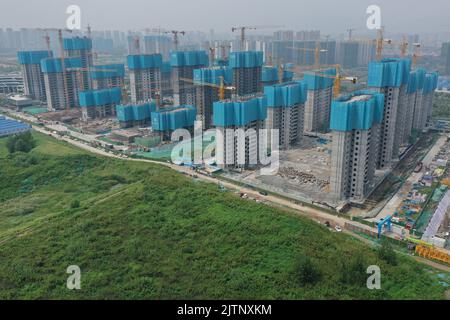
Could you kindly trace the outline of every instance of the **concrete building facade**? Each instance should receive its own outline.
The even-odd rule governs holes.
[[[115,87],[122,87],[124,84],[125,72],[125,68],[123,64],[109,64],[107,65],[98,65],[94,66],[90,72],[90,76],[93,90],[105,89]]]
[[[35,100],[46,101],[46,92],[45,87],[44,74],[41,69],[41,60],[52,57],[52,53],[47,51],[20,51],[16,54],[18,55],[19,64],[21,65],[24,85],[24,94],[30,97]]]
[[[238,52],[231,52],[229,60],[229,66],[232,70],[232,77],[233,85],[236,89],[236,94],[239,96],[243,96],[251,94],[261,93],[263,89],[262,80],[263,52],[259,51],[240,51]]]
[[[146,54],[142,55],[127,55],[127,63],[129,71],[130,81],[131,100],[133,104],[144,102],[154,99],[159,95],[161,95],[161,78],[162,58],[161,54]]]
[[[304,120],[304,109],[307,96],[307,87],[305,81],[301,81],[297,82],[291,82],[270,86],[266,86],[264,89],[264,93],[267,99],[267,118],[265,127],[270,130],[275,129],[279,130],[279,143],[280,149],[288,149],[300,140],[303,134]]]
[[[304,125],[304,133],[327,132],[329,131],[330,114],[333,91],[334,77],[336,73],[335,69],[328,69],[304,74],[304,78],[306,82],[308,90],[307,91],[307,99],[305,104]]]
[[[330,191],[336,201],[346,201],[363,202],[373,187],[373,180],[376,168],[379,133],[382,120],[384,104],[384,95],[367,90],[354,92],[350,95],[342,96],[333,101],[331,115],[332,150],[331,157]]]

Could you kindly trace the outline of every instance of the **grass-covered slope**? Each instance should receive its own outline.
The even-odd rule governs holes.
[[[346,235],[333,233],[314,222],[262,205],[242,200],[231,193],[222,192],[214,185],[196,181],[160,166],[102,158],[88,154],[66,144],[34,133],[39,145],[30,153],[7,156],[4,145],[5,139],[0,139],[0,298],[43,298],[96,299],[223,298],[352,299],[379,298],[383,299],[404,298],[444,298],[444,290],[433,273],[408,258],[399,258],[395,267],[380,260],[374,251]],[[305,255],[310,257],[318,279],[313,284],[302,283],[299,279],[297,262]],[[372,264],[380,265],[382,272],[382,290],[367,290],[365,283],[365,268]],[[66,289],[66,267],[77,264],[81,269],[81,291]]]

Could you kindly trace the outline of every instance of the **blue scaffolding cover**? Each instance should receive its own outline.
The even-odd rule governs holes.
[[[92,67],[93,70],[90,71],[90,77],[93,79],[109,78],[116,77],[122,77],[122,79],[125,75],[125,66],[122,64],[109,64],[105,65],[97,65]]]
[[[77,50],[91,50],[92,48],[92,40],[86,37],[76,37],[72,38],[64,38],[63,41],[63,48],[70,51]]]
[[[220,85],[220,77],[224,77],[224,84],[232,84],[232,69],[228,67],[211,67],[209,68],[205,68],[195,69],[193,73],[193,79],[196,84],[200,85],[203,83],[209,83],[217,85]]]
[[[140,55],[128,55],[127,58],[127,63],[129,70],[136,69],[160,68],[161,68],[163,63],[162,60],[162,55],[160,54],[144,54]]]
[[[229,66],[232,68],[247,68],[262,67],[263,65],[263,52],[261,51],[240,51],[238,52],[232,52],[230,53],[229,62]]]
[[[90,107],[101,106],[111,104],[119,104],[121,100],[121,89],[116,87],[117,88],[112,88],[96,90],[92,90],[79,92],[79,102],[81,107]]]
[[[49,58],[41,60],[41,68],[42,72],[47,73],[51,73],[62,72],[61,59],[59,58]],[[81,58],[79,57],[69,57],[71,58],[66,58],[64,59],[65,69],[78,68],[83,68],[83,64]]]
[[[153,101],[149,103],[135,104],[125,105],[117,105],[116,108],[117,119],[120,121],[138,121],[142,120],[151,119],[151,113],[156,110],[156,105]]]
[[[381,123],[383,117],[384,103],[384,94],[383,94],[368,90],[359,90],[348,95],[342,96],[332,101],[331,110],[330,129],[337,131],[366,130],[372,127],[373,123]]]
[[[307,86],[305,81],[295,81],[291,82],[269,86],[264,87],[264,93],[267,98],[267,105],[269,108],[286,107],[291,107],[298,104],[304,104],[307,98]]]
[[[260,97],[256,97],[245,101],[222,101],[214,102],[213,107],[213,124],[220,127],[231,126],[242,126],[256,120],[265,120],[267,117],[267,98],[264,96]]]
[[[408,84],[409,76],[411,68],[411,59],[392,59],[384,59],[380,61],[373,61],[369,63],[368,70],[368,87],[399,87]]]
[[[332,77],[336,75],[336,69],[334,68],[329,68],[331,69],[320,70],[314,71],[310,73],[305,73],[304,78],[306,82],[308,90],[320,90],[332,87],[335,79]]]
[[[41,60],[52,57],[52,56],[51,54],[50,56],[48,51],[18,51],[17,53],[19,64],[25,65],[28,64],[40,64]]]
[[[438,73],[436,72],[426,73],[423,89],[423,93],[426,94],[428,94],[436,90],[438,81]]]
[[[163,131],[174,130],[193,126],[195,121],[197,112],[195,107],[190,105],[184,105],[180,106],[165,108],[161,110],[152,112],[151,115],[152,128],[156,131]]]
[[[279,81],[278,71],[278,67],[274,66],[263,66],[262,73],[262,82],[270,82]],[[294,74],[292,71],[287,70],[283,70],[283,82],[292,81]],[[286,69],[286,68],[287,67],[283,68]]]
[[[164,61],[162,62],[161,71],[163,73],[169,73],[171,72],[171,68],[170,61]]]
[[[176,52],[171,52],[170,57],[170,63],[172,67],[195,66],[208,66],[208,57],[205,51],[178,51]]]

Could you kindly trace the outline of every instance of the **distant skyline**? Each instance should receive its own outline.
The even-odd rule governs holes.
[[[281,29],[303,30],[316,29],[320,30],[325,34],[344,34],[348,28],[355,28],[354,35],[371,33],[366,27],[367,14],[366,9],[370,4],[381,6],[382,22],[388,33],[431,33],[450,32],[450,0],[381,0],[377,1],[371,0],[269,0],[146,0],[13,0],[2,0],[0,15],[0,27],[64,27],[68,16],[65,11],[69,5],[77,5],[81,8],[82,28],[86,29],[88,22],[94,30],[138,30],[146,28],[154,28],[159,26],[166,29],[179,29],[189,31],[203,31],[207,34],[211,28],[217,33],[229,33],[232,25],[257,25],[280,26],[275,28],[260,29],[260,32],[271,32]]]

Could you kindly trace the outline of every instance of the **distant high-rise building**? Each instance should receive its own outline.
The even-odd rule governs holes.
[[[306,82],[302,81],[297,82],[291,82],[264,87],[264,93],[267,98],[267,102],[268,114],[266,122],[266,129],[279,129],[279,142],[280,148],[287,149],[299,141],[303,133],[304,106],[307,96],[307,91]]]
[[[161,54],[164,61],[168,61],[170,58],[170,50],[171,52],[173,45],[172,46],[172,41],[169,36],[155,35],[148,35],[144,37],[144,50],[146,54],[152,54],[157,53]]]
[[[17,55],[18,55],[19,64],[21,65],[24,82],[24,93],[29,96],[33,99],[42,101],[46,101],[46,95],[45,86],[44,75],[41,69],[41,60],[51,57],[52,53],[47,51],[19,51]]]
[[[450,42],[447,42],[442,44],[441,52],[441,56],[444,68],[444,72],[446,75],[450,75]]]
[[[74,108],[79,106],[78,93],[84,89],[80,89],[81,85],[78,80],[79,70],[83,68],[83,63],[80,57],[64,58],[65,73],[63,71],[61,60],[58,58],[50,58],[41,60],[41,69],[44,74],[44,78],[47,104],[50,111],[61,110],[69,108]]]
[[[347,41],[339,43],[338,58],[338,63],[345,68],[354,68],[358,66],[359,54],[359,42],[355,41]]]
[[[274,37],[273,35],[274,40],[279,41],[293,41],[294,39],[294,31],[290,30],[286,31],[280,30],[282,31],[278,31],[274,32]]]
[[[224,85],[231,85],[232,81],[232,70],[228,67],[210,67],[208,68],[203,68],[194,70],[194,82],[196,86],[196,95],[197,121],[202,121],[203,130],[209,129],[212,125],[212,115],[213,103],[220,100],[219,87],[223,81]],[[231,90],[225,90],[224,94],[224,98],[227,99],[231,97]]]
[[[202,68],[208,65],[208,56],[205,51],[187,51],[183,52],[179,51],[180,52],[172,52],[170,62],[172,70],[172,79],[175,105],[192,105],[196,106],[196,90],[195,85],[193,85],[194,70],[197,69]]]
[[[379,131],[383,116],[384,100],[383,94],[367,90],[355,92],[349,95],[342,96],[333,101],[331,109],[331,120],[330,127],[332,135],[330,190],[336,201],[343,201],[348,200],[358,202],[362,202],[373,187],[377,156]]]
[[[162,58],[161,54],[146,54],[142,55],[131,55],[127,56],[127,63],[129,71],[130,79],[131,100],[133,104],[149,101],[150,99],[154,99],[158,96],[161,96],[161,78]]]
[[[402,119],[402,115],[398,117],[399,112],[402,113],[406,111],[404,107],[406,102],[406,95],[411,63],[410,59],[386,59],[379,61],[374,61],[369,64],[368,73],[368,88],[385,95],[383,119],[381,125],[377,165],[378,169],[386,169],[390,168],[392,161],[398,154],[398,141],[396,137],[402,130],[403,123],[401,124],[397,122],[397,118]]]
[[[229,100],[215,102],[213,106],[213,124],[216,128],[216,160],[219,167],[226,168],[254,168],[260,163],[259,159],[259,130],[264,128],[264,124],[267,117],[267,101],[265,96],[259,95],[249,95],[234,98]]]
[[[295,40],[304,41],[316,41],[320,40],[320,30],[313,30],[307,31],[300,31],[296,32]]]
[[[310,133],[319,132],[328,132],[329,127],[331,104],[333,93],[333,87],[334,81],[333,77],[336,73],[336,69],[326,69],[304,74],[304,78],[307,84],[307,93],[308,97],[305,104],[304,125],[304,132]]]
[[[262,51],[240,51],[230,53],[229,66],[232,70],[233,81],[233,85],[236,89],[236,94],[240,96],[262,92],[262,77],[263,55]]]

